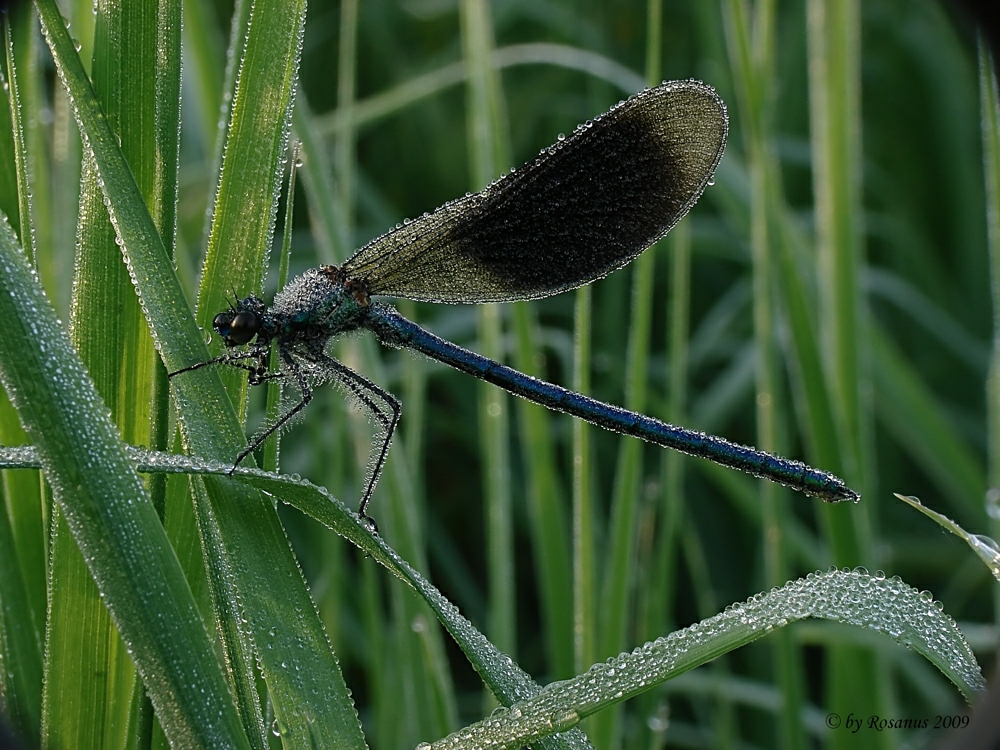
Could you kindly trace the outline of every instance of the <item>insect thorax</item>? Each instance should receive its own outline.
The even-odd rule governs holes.
[[[326,266],[308,270],[288,283],[275,297],[269,312],[278,334],[324,338],[356,328],[367,307],[367,298],[353,292],[345,285],[333,266]]]

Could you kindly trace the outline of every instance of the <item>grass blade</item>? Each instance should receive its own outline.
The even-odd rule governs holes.
[[[215,580],[235,581],[241,592],[226,591],[227,600],[241,599],[241,611],[263,667],[282,731],[290,738],[354,746],[363,744],[357,719],[332,652],[272,506],[254,493],[241,492],[222,480],[205,479],[213,507],[202,519],[215,518],[226,550],[219,552],[217,573],[222,573],[222,554],[234,576]],[[38,5],[47,39],[64,82],[73,99],[77,117],[101,177],[111,216],[164,362],[170,370],[209,358],[163,245],[101,111],[55,6],[41,0]],[[244,68],[241,79],[244,92],[258,91],[263,82],[251,80],[266,73],[277,78],[276,86],[263,84],[267,100],[256,113],[276,113],[273,131],[261,135],[273,145],[262,150],[275,161],[267,170],[247,176],[273,186],[282,158],[275,145],[287,137],[289,109],[303,15],[301,5],[258,3],[251,21],[252,39],[271,38],[274,44],[284,44],[284,67]],[[232,458],[244,439],[217,373],[208,372],[178,379],[175,390],[184,416],[184,435],[190,449],[202,455]],[[265,235],[269,210],[255,220],[257,239]],[[234,112],[244,113],[251,102],[234,102]],[[275,93],[284,86],[284,102],[274,101]],[[258,54],[266,54],[251,41],[247,45]],[[239,133],[252,137],[252,129],[242,128]],[[237,206],[229,199],[225,203],[235,212]],[[227,158],[233,158],[235,147],[227,150]],[[202,530],[210,544],[213,534]],[[280,621],[289,627],[275,628]],[[245,164],[236,171],[245,174]]]
[[[246,741],[220,668],[186,582],[153,507],[125,452],[107,413],[5,221],[0,226],[0,313],[8,325],[0,343],[0,376],[33,443],[39,448],[46,474],[61,509],[146,684],[167,738],[186,745],[247,747]]]

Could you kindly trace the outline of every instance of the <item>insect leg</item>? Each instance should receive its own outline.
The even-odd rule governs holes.
[[[286,348],[279,346],[279,355],[284,365],[283,369],[273,372],[262,372],[259,368],[255,370],[251,369],[251,383],[256,385],[268,380],[288,378],[289,374],[295,378],[301,394],[301,399],[298,404],[291,408],[265,430],[259,434],[238,455],[229,474],[249,455],[260,447],[269,436],[278,430],[311,402],[313,395],[312,389],[297,363],[293,359]]]
[[[381,428],[382,436],[381,442],[376,435],[373,449],[380,441],[377,451],[373,450],[369,475],[359,504],[358,515],[373,531],[377,531],[374,521],[365,513],[387,457],[390,444],[401,415],[401,403],[395,396],[321,351],[311,351],[308,358],[333,372],[339,381],[369,412]]]
[[[262,364],[266,359],[267,348],[254,348],[247,350],[227,352],[213,359],[202,362],[168,373],[168,378],[205,367],[217,365],[225,365],[249,371],[253,375],[260,375]],[[257,365],[247,364],[246,360],[257,360]]]

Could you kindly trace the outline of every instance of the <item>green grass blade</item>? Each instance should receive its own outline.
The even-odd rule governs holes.
[[[607,560],[601,584],[600,616],[598,622],[598,655],[607,656],[624,649],[635,609],[636,579],[643,580],[638,571],[640,548],[638,523],[642,505],[643,445],[641,441],[625,440],[619,444],[614,487],[610,504]],[[654,301],[654,280],[657,252],[651,247],[631,264],[632,284],[625,366],[624,408],[640,413],[646,413]],[[661,28],[662,8],[658,0],[650,0],[646,8],[650,19],[646,41],[646,85],[655,85],[660,81],[659,62],[662,52]],[[593,733],[598,747],[621,742],[621,707],[615,707],[601,715],[595,723]]]
[[[30,191],[28,185],[28,155],[25,137],[24,111],[20,91],[20,76],[17,72],[17,65],[14,49],[14,30],[12,26],[24,22],[25,10],[21,9],[12,21],[6,12],[3,17],[3,42],[6,55],[4,77],[6,97],[9,101],[8,116],[4,116],[4,132],[9,134],[13,144],[12,152],[4,149],[5,162],[4,197],[16,196],[16,206],[4,206],[4,210],[15,220],[15,229],[21,237],[24,250],[28,258],[34,262],[37,257],[33,233],[22,229],[31,225],[31,212]]]
[[[3,666],[0,689],[6,719],[17,734],[35,746],[39,743],[42,695],[42,642],[38,624],[32,613],[28,587],[17,552],[16,537],[7,512],[0,512],[0,568],[6,572],[0,579],[0,662]],[[5,497],[14,497],[13,493],[5,492]]]
[[[45,714],[46,741],[60,746],[121,745],[127,740],[149,742],[136,734],[147,729],[129,725],[133,689],[139,689],[138,703],[145,703],[131,661],[114,628],[65,522],[59,517],[53,534],[49,586],[49,620],[47,632]],[[175,199],[179,101],[176,90],[180,75],[178,24],[166,24],[168,31],[162,35],[157,5],[135,4],[126,9],[102,2],[98,8],[92,67],[94,84],[144,196],[172,237]],[[123,437],[130,443],[152,444],[152,394],[157,362],[148,330],[120,254],[93,167],[88,165],[81,189],[79,244],[71,319],[72,339]],[[151,64],[158,59],[172,64]],[[164,85],[172,77],[175,85]]]
[[[763,2],[756,5],[752,23],[743,5],[729,2],[730,14],[727,18],[733,42],[734,74],[740,108],[746,122],[745,134],[750,186],[750,237],[752,264],[753,312],[755,350],[756,444],[762,449],[778,453],[784,452],[779,440],[779,430],[783,419],[781,369],[782,364],[775,334],[781,318],[772,291],[775,278],[773,204],[780,201],[781,189],[773,145],[771,83],[774,79],[776,18],[775,3]],[[777,732],[782,747],[792,749],[805,743],[802,715],[803,680],[800,651],[787,632],[777,634],[772,655],[773,670],[780,687],[784,704]],[[785,492],[768,482],[759,482],[764,576],[768,585],[777,585],[791,575],[784,520],[790,513]]]
[[[338,221],[330,207],[335,206],[337,192],[333,184],[332,176],[328,169],[329,162],[326,151],[304,93],[300,90],[296,96],[296,104],[293,114],[293,126],[295,137],[301,142],[303,155],[302,174],[304,184],[310,198],[312,233],[317,243],[317,256],[322,263],[334,264],[345,259],[350,249],[341,244],[338,228],[343,222]]]
[[[234,575],[229,579],[216,567],[217,580],[239,585],[239,597],[229,587],[225,597],[231,601],[241,600],[246,627],[260,657],[282,731],[292,741],[332,742],[360,746],[363,742],[347,690],[272,506],[254,493],[237,492],[218,479],[205,480],[213,503],[212,512],[226,547],[215,560],[225,559]],[[163,358],[170,370],[209,358],[166,253],[97,103],[93,100],[86,77],[55,7],[39,2],[43,25],[61,75],[73,97],[76,113],[102,179],[112,217]],[[281,159],[274,145],[285,136],[302,18],[301,6],[256,4],[258,15],[250,21],[258,39],[268,34],[278,45],[284,40],[286,65],[265,68],[243,70],[243,92],[254,92],[262,83],[250,80],[267,72],[277,78],[276,85],[266,89],[270,107],[261,102],[258,111],[280,115],[271,133],[262,134],[273,146],[264,149],[275,161],[258,175],[261,182],[274,183]],[[184,433],[190,449],[202,455],[232,458],[244,438],[216,373],[179,378],[174,387],[184,415]],[[284,105],[275,104],[273,96],[284,85]],[[234,113],[244,111],[251,103],[234,102]],[[236,211],[235,203],[227,198],[226,205]],[[306,668],[297,670],[287,667],[296,663]],[[284,37],[275,30],[285,28]],[[276,628],[281,621],[289,627]]]
[[[335,134],[346,127],[360,127],[373,123],[454,86],[461,84],[470,76],[465,60],[441,67],[430,73],[410,78],[387,91],[358,102],[350,111],[339,109],[317,118],[317,125],[326,135]],[[497,70],[519,66],[542,65],[582,72],[606,82],[621,92],[635,92],[644,86],[643,77],[605,55],[573,46],[550,43],[534,43],[504,46],[494,49],[492,61]]]
[[[235,291],[242,296],[260,290],[270,251],[287,146],[304,16],[304,1],[287,4],[253,5],[241,34],[234,28],[230,57],[237,61],[233,96],[222,152],[222,159],[198,301],[197,320],[204,330],[209,330],[215,313],[228,307],[227,298]],[[241,394],[236,403],[241,415],[245,407],[246,379],[233,369],[222,375],[230,390]]]
[[[233,477],[293,507],[341,535],[416,591],[441,623],[447,628],[474,668],[497,698],[507,705],[537,693],[540,688],[510,657],[499,650],[463,616],[446,598],[379,536],[371,535],[355,514],[323,488],[293,476],[268,474],[259,470],[238,468]],[[168,456],[132,449],[131,454],[141,470],[156,472],[184,472],[209,476],[229,473],[229,464],[184,457]],[[0,451],[0,466],[13,458],[23,467],[36,465],[37,459],[32,451]],[[556,739],[549,747],[565,747],[567,741],[574,747],[589,747],[581,733],[575,732],[568,738]]]
[[[365,593],[359,596],[370,605],[365,611],[365,637],[379,648],[350,643],[346,644],[375,677],[370,724],[373,743],[394,746],[416,743],[421,737],[442,735],[457,724],[457,708],[441,629],[424,604],[400,589],[390,589],[390,614],[381,612],[382,591],[367,588],[381,586],[374,576],[364,576]],[[381,533],[391,540],[410,563],[426,570],[427,547],[421,476],[421,446],[424,363],[412,357],[401,363],[405,412],[371,509],[378,519]],[[314,176],[306,181],[312,202],[310,211],[320,215],[320,246],[332,246],[340,259],[351,249],[339,246],[353,236],[353,212],[356,201],[353,157],[355,132],[346,128],[339,131],[333,154],[337,189],[327,184],[324,172],[329,169],[320,149],[310,148],[306,167]],[[360,414],[350,412],[340,438],[347,444],[341,455],[346,461],[332,461],[328,449],[316,453],[316,472],[333,486],[359,488],[365,476],[353,477],[352,466],[365,466],[372,432]],[[344,340],[334,347],[339,359],[377,383],[389,380],[372,340]],[[345,80],[354,62],[344,59],[346,51],[340,57],[343,68],[338,75],[338,106],[350,122],[353,86]],[[352,37],[356,16],[349,3],[341,6],[341,40]],[[305,112],[295,124],[300,133],[316,132]],[[314,426],[323,420],[314,415],[310,421]]]
[[[29,743],[37,743],[40,735],[42,690],[42,647],[45,616],[45,556],[47,548],[44,517],[47,509],[38,472],[3,472],[0,493],[3,503],[0,509],[0,549],[4,558],[0,566],[7,573],[0,578],[0,662],[3,674],[0,693],[14,730]],[[0,63],[0,76],[4,84],[0,101],[3,109],[0,118],[0,211],[9,212],[16,224],[24,247],[33,248],[29,257],[34,258],[27,167],[29,157],[26,144],[21,80],[28,78],[19,67],[24,58],[15,42],[27,38],[31,28],[31,9],[19,8],[3,14],[2,23],[3,54]],[[6,394],[0,393],[0,444],[22,444],[28,439]]]
[[[986,385],[987,403],[987,476],[990,488],[1000,487],[1000,90],[997,79],[995,57],[991,55],[985,42],[979,39],[979,80],[986,202],[987,243],[992,297],[992,342],[990,364]],[[1000,522],[991,512],[991,532],[995,538],[1000,535]],[[988,501],[994,508],[1000,500],[994,490],[987,493]],[[994,591],[994,611],[1000,611],[1000,596]]]
[[[214,598],[229,615],[223,618],[226,644],[236,659],[246,710],[252,712],[256,697],[251,693],[256,656],[263,671],[276,717],[276,727],[285,743],[364,745],[360,727],[335,657],[273,510],[258,497],[206,480],[208,503],[199,503],[197,510],[208,545]],[[234,89],[199,301],[199,318],[205,328],[233,288],[245,293],[259,289],[270,247],[282,171],[287,145],[304,16],[304,3],[254,3],[243,28],[238,15],[234,22],[232,59],[236,61]],[[232,375],[226,380],[239,383],[238,393],[245,393],[246,381]],[[248,502],[259,508],[256,515],[247,513]],[[238,593],[228,584],[235,575]],[[274,582],[283,578],[287,584],[276,588]]]
[[[19,86],[16,77],[17,66],[13,58],[12,35],[10,18],[5,14],[0,29],[4,55],[0,55],[0,80],[4,84],[0,89],[0,150],[0,209],[9,217],[15,232],[19,234],[22,227],[19,190],[22,156],[18,156],[18,151],[23,149],[23,137],[18,135],[17,129],[21,119],[20,111],[21,107],[20,98],[17,94]]]
[[[895,493],[896,497],[933,520],[944,529],[954,534],[963,540],[970,548],[986,565],[995,578],[1000,579],[1000,546],[991,538],[981,535],[969,533],[953,520],[923,505],[918,498]]]
[[[292,145],[289,174],[286,193],[287,198],[279,259],[278,278],[277,288],[283,288],[288,278],[291,249],[296,179],[301,159],[301,143],[297,141]],[[278,464],[280,433],[273,433],[265,442],[261,450],[261,464],[266,470],[275,471]],[[279,418],[281,413],[281,388],[278,382],[270,382],[267,389],[266,420],[269,423]]]
[[[872,412],[862,404],[863,376],[860,352],[864,339],[859,278],[864,251],[860,187],[861,149],[858,124],[860,116],[860,10],[857,2],[813,2],[809,8],[808,30],[811,44],[811,112],[817,233],[819,316],[825,323],[821,340],[842,457],[844,475],[863,495],[867,494],[863,438],[872,428],[864,422]],[[834,512],[829,513],[830,531],[837,561],[843,564],[857,563],[870,547],[867,505],[849,518]]]
[[[327,198],[337,219],[335,223],[339,229],[329,234],[328,242],[333,246],[333,237],[337,240],[335,244],[342,252],[339,259],[344,261],[353,248],[354,217],[357,177],[357,134],[356,125],[351,117],[356,103],[359,8],[359,0],[348,0],[341,4],[338,54],[337,109],[349,116],[348,122],[337,133],[334,140],[334,160],[339,190],[327,196],[317,196]],[[316,187],[322,186],[322,181],[316,180]]]
[[[551,684],[537,695],[431,745],[436,748],[517,748],[549,735],[573,728],[582,718],[648,690],[651,686],[674,677],[798,620],[810,617],[832,620],[878,631],[918,651],[943,671],[963,692],[970,702],[985,690],[986,683],[968,644],[952,618],[942,613],[933,600],[896,578],[872,577],[865,572],[832,570],[826,573],[816,573],[727,608],[723,613],[601,663],[573,679]]]
[[[187,64],[193,101],[187,102],[185,106],[191,106],[197,114],[198,126],[195,131],[204,139],[200,146],[205,153],[212,153],[215,144],[213,139],[217,134],[221,140],[225,119],[219,115],[223,101],[222,88],[223,82],[217,71],[225,60],[225,42],[212,18],[212,6],[197,0],[187,0],[183,5],[185,21],[184,26],[185,45],[188,52]]]
[[[870,374],[863,367],[867,346],[860,278],[864,254],[861,181],[862,149],[859,124],[861,119],[860,64],[861,56],[860,3],[819,0],[808,6],[810,105],[815,201],[819,319],[823,321],[821,346],[842,460],[842,475],[866,497],[873,486],[869,472],[873,462],[870,443],[872,410],[864,397],[870,390]],[[857,707],[877,713],[889,710],[887,672],[879,654],[859,648],[832,647],[828,707],[845,715]],[[849,514],[824,508],[828,536],[835,563],[852,565],[873,559],[871,532],[873,506],[864,503]],[[842,734],[834,736],[834,747],[857,747],[855,739]],[[871,735],[863,740],[875,747],[879,740]]]
[[[600,591],[599,564],[596,552],[596,534],[598,522],[593,494],[591,428],[581,420],[574,420],[572,426],[572,476],[573,606],[574,660],[575,671],[579,672],[598,658],[597,632],[598,616],[598,599]],[[590,362],[593,304],[590,286],[585,286],[575,291],[573,367],[572,390],[584,394],[590,393]]]
[[[522,460],[525,466],[527,500],[533,548],[537,560],[536,569],[551,673],[561,678],[573,674],[573,603],[572,562],[570,558],[570,524],[565,508],[568,495],[560,478],[552,428],[547,409],[518,398],[517,408],[519,420]],[[513,323],[516,335],[515,364],[517,369],[530,375],[537,375],[537,363],[542,357],[538,343],[540,337],[536,318],[530,304],[513,304],[512,309]]]
[[[100,591],[91,576],[62,513],[57,510],[50,542],[50,609],[46,631],[43,741],[48,747],[122,747],[130,741],[148,742],[148,736],[139,736],[139,728],[130,723],[129,710],[135,690],[142,691],[142,681],[137,679],[135,667],[113,623]]]
[[[510,459],[510,397],[486,382],[479,385],[479,411],[486,527],[490,624],[488,634],[497,647],[509,653],[515,653],[516,629],[512,487]],[[460,6],[464,58],[470,74],[467,91],[468,137],[472,166],[472,187],[479,191],[509,165],[508,136],[498,72],[490,65],[494,44],[489,4],[479,0],[463,0]],[[491,304],[478,306],[478,333],[482,354],[495,360],[504,360],[502,324],[499,305]]]
[[[5,221],[0,227],[0,314],[8,324],[0,346],[0,375],[9,396],[13,396],[23,424],[39,451],[53,492],[139,670],[143,676],[165,732],[176,743],[206,746],[247,746],[221,670],[182,573],[157,516],[84,369],[45,298]]]

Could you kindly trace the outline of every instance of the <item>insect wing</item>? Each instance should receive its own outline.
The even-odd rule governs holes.
[[[464,303],[500,302],[545,297],[592,282],[625,265],[668,232],[691,208],[712,178],[725,146],[729,124],[725,107],[713,88],[694,81],[665,83],[635,95],[543,151],[531,162],[498,180],[479,193],[452,201],[371,241],[342,266],[346,276],[364,281],[370,294],[439,302]]]

